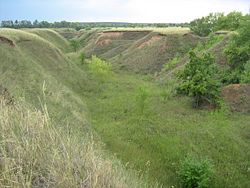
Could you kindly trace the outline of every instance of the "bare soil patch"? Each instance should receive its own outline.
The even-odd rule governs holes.
[[[250,84],[234,84],[226,86],[222,90],[222,96],[224,99],[226,103],[230,108],[233,111],[237,112],[250,113]]]
[[[148,40],[144,42],[138,46],[138,49],[141,49],[147,46],[149,46],[158,41],[162,39],[162,36],[158,35],[156,36],[151,37],[149,40]]]
[[[0,37],[0,43],[4,43],[9,45],[10,46],[15,47],[15,45],[13,41],[5,37],[1,36]]]

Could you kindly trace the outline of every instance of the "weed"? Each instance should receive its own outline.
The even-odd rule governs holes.
[[[178,63],[179,59],[180,58],[176,57],[174,58],[167,63],[164,64],[162,70],[166,72],[170,70]]]
[[[138,110],[140,115],[143,115],[145,111],[145,110],[147,107],[148,98],[150,97],[150,93],[148,89],[144,86],[141,86],[137,89],[136,94],[136,102]]]
[[[206,188],[210,187],[211,183],[211,180],[213,175],[213,171],[211,163],[207,160],[200,160],[200,161],[193,157],[189,157],[191,156],[184,158],[184,161],[182,161],[180,169],[178,173],[182,187],[187,188]]]

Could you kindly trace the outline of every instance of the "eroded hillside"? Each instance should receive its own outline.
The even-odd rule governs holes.
[[[190,49],[195,47],[203,39],[186,31],[184,32],[175,32],[163,33],[150,30],[110,30],[105,31],[95,30],[93,31],[88,31],[82,32],[78,38],[82,46],[82,50],[89,56],[94,54],[111,62],[123,70],[127,70],[135,72],[148,73],[152,73],[160,70],[164,64],[176,56],[181,56],[188,52]]]

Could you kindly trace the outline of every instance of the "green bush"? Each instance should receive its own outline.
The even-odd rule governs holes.
[[[95,77],[101,79],[99,80],[103,81],[109,77],[112,73],[112,68],[111,64],[95,56],[92,56],[90,60],[87,61],[88,65],[89,68],[91,73],[94,74]]]
[[[188,96],[190,96],[194,98],[194,107],[199,107],[203,105],[203,104],[218,105],[220,83],[218,79],[216,79],[218,71],[213,59],[210,54],[203,54],[203,55],[199,57],[192,51],[190,53],[190,61],[187,65],[186,63],[184,70],[179,74],[179,78],[183,81],[177,89],[179,93],[184,94]]]
[[[241,82],[244,83],[250,83],[250,59],[244,66],[244,70],[241,78]]]
[[[182,162],[178,173],[181,185],[184,188],[206,188],[210,187],[213,174],[213,171],[211,163],[207,160],[199,160],[195,158],[191,157],[186,157]]]

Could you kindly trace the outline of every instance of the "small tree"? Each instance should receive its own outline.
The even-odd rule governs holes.
[[[82,64],[84,63],[86,57],[84,52],[81,52],[79,57]]]
[[[79,49],[80,45],[80,42],[78,40],[72,39],[71,41],[70,39],[70,44],[75,52]]]
[[[182,81],[182,82],[178,88],[178,91],[183,94],[190,96],[194,98],[194,107],[198,107],[205,103],[207,103],[213,105],[217,105],[218,100],[219,96],[219,82],[216,78],[217,74],[216,74],[218,70],[217,70],[213,59],[210,54],[204,54],[200,57],[198,57],[192,50],[189,55],[190,55],[190,62],[186,65],[184,69],[179,75],[179,77]]]

